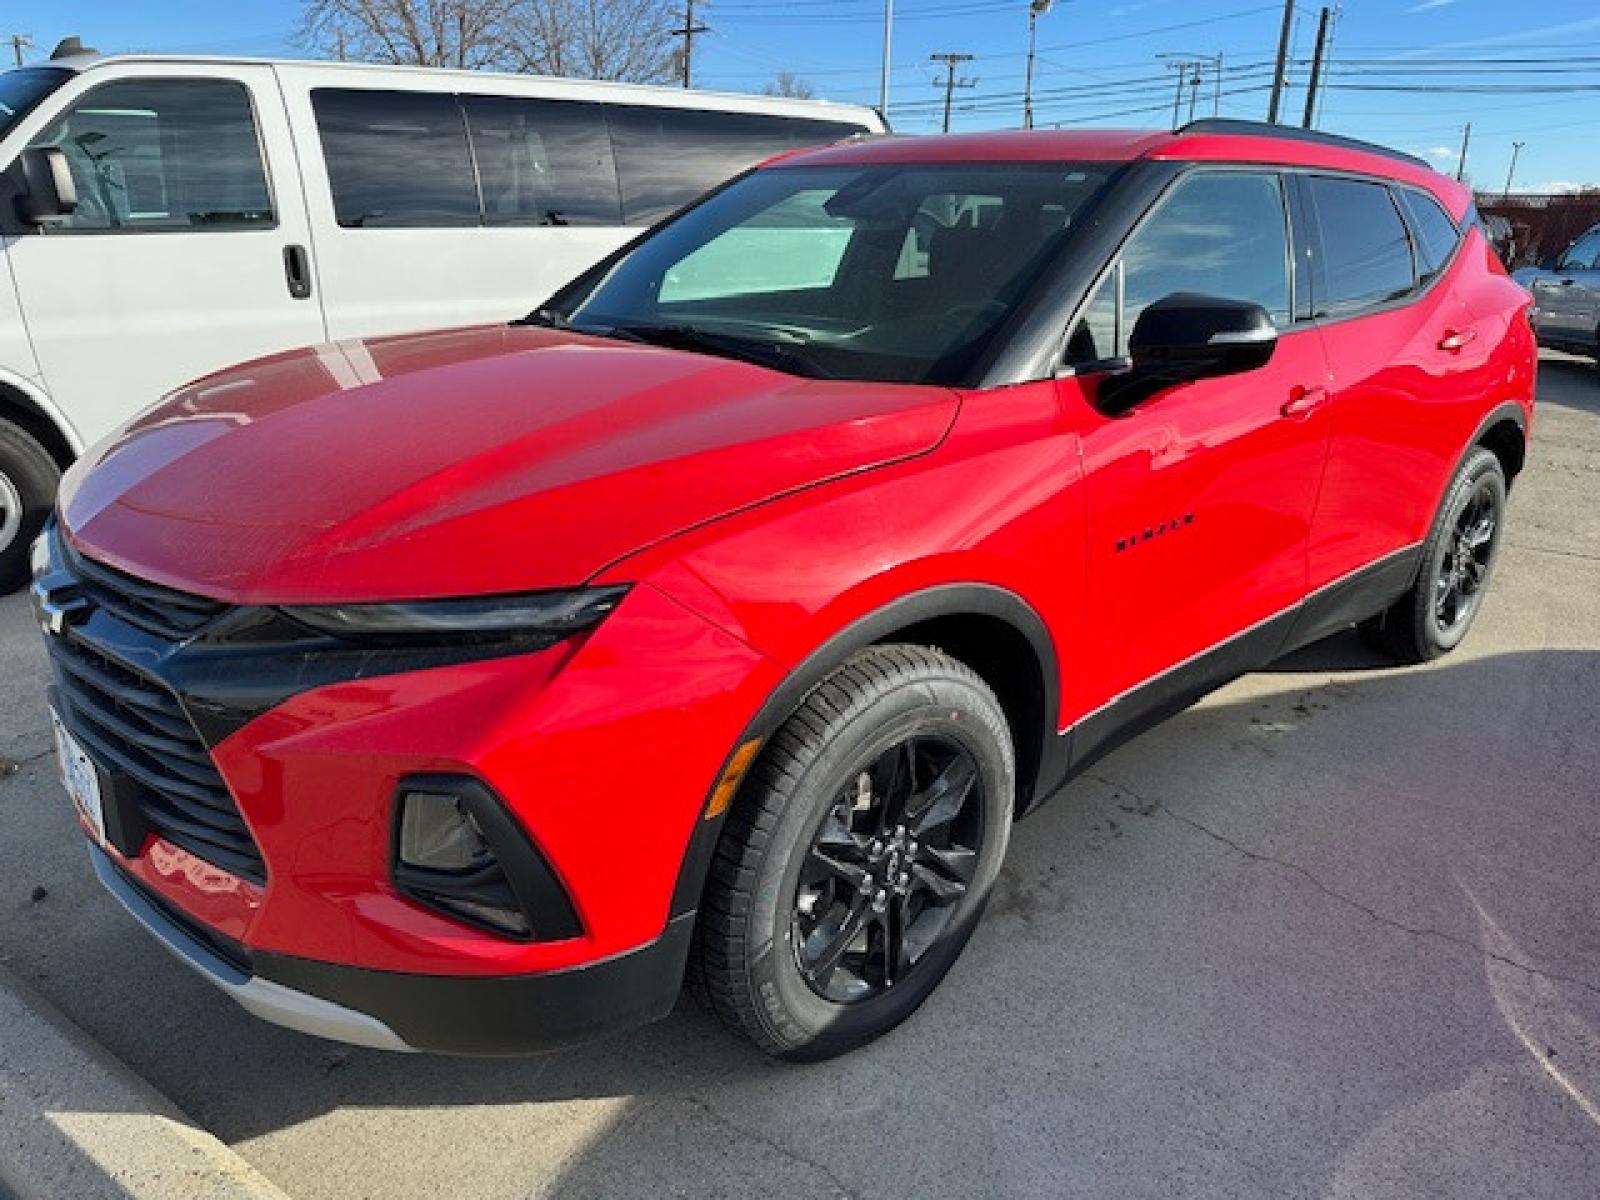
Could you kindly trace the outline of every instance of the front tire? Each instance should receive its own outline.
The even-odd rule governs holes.
[[[699,976],[717,1016],[772,1056],[815,1061],[845,1052],[881,1036],[914,1013],[952,966],[974,929],[1003,860],[1011,825],[1015,772],[1010,729],[992,690],[967,666],[929,647],[887,644],[859,652],[820,685],[767,744],[730,815],[715,857],[701,915]]]
[[[9,593],[27,582],[30,545],[44,525],[55,497],[61,471],[48,453],[30,434],[15,426],[0,420],[0,596]]]
[[[1505,474],[1497,456],[1484,447],[1475,447],[1457,470],[1424,547],[1418,576],[1412,588],[1388,610],[1361,625],[1361,632],[1368,644],[1402,663],[1422,663],[1451,652],[1464,639],[1480,609],[1498,552],[1508,498]]]

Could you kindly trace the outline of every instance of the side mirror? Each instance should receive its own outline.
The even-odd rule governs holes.
[[[1269,314],[1258,304],[1188,293],[1175,293],[1147,306],[1136,321],[1129,340],[1131,369],[1103,380],[1095,398],[1096,407],[1109,415],[1121,415],[1159,392],[1179,384],[1251,371],[1268,364],[1275,350],[1278,336]]]
[[[42,225],[71,215],[77,209],[77,194],[69,163],[61,150],[55,147],[27,147],[22,152],[19,160],[24,188],[16,200],[18,214],[29,224]]]

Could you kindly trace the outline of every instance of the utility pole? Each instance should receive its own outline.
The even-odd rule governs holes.
[[[1520,153],[1526,143],[1522,141],[1512,141],[1513,151],[1504,189],[1503,196],[1509,196],[1513,185],[1514,174]]]
[[[20,68],[23,64],[23,50],[32,47],[31,35],[13,33],[6,40],[12,46],[14,53],[15,65]]]
[[[1324,64],[1324,57],[1331,20],[1331,9],[1326,6],[1321,8],[1304,112],[1303,127],[1310,130],[1313,126],[1319,87]]]
[[[893,14],[893,0],[884,0],[884,16],[879,110],[886,122],[888,117],[891,69],[891,49]]]
[[[1173,107],[1170,128],[1176,130],[1180,125],[1179,119],[1183,92],[1190,63],[1185,59],[1177,59],[1167,63],[1168,68],[1176,70],[1176,82]]]
[[[347,54],[346,35],[344,30],[341,28],[335,30],[336,56],[338,62],[347,62]]]
[[[1469,121],[1464,127],[1462,144],[1458,164],[1458,170],[1456,176],[1457,181],[1464,181],[1471,131],[1471,125]]]
[[[1199,90],[1203,79],[1202,63],[1197,61],[1192,64],[1192,74],[1190,80],[1190,96],[1188,114],[1188,121],[1193,122],[1195,118],[1196,107]]]
[[[1049,12],[1055,0],[1030,0],[1028,19],[1028,45],[1025,80],[1023,129],[1030,129],[1034,128],[1034,120],[1032,100],[1035,63],[1036,29],[1038,17]]]
[[[956,71],[959,65],[973,60],[974,55],[965,53],[936,53],[930,55],[930,61],[944,63],[947,75],[944,85],[945,93],[942,131],[947,134],[950,130],[953,96],[956,87],[968,88],[976,86],[976,79],[963,79],[958,82],[956,78]]]
[[[1284,13],[1277,53],[1267,118],[1268,123],[1277,123],[1284,87],[1286,82],[1287,62],[1292,32],[1294,13],[1294,0],[1285,0]]]
[[[1213,94],[1213,117],[1220,116],[1220,102],[1222,83],[1224,56],[1220,52],[1214,57],[1215,71]]]
[[[683,38],[682,69],[681,79],[682,85],[686,89],[692,87],[692,52],[693,38],[698,34],[709,32],[709,27],[695,20],[695,5],[707,0],[684,0],[684,24],[682,28],[671,31],[673,36]]]

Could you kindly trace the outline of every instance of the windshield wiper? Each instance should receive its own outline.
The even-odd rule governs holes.
[[[581,330],[598,335],[700,352],[752,363],[785,373],[815,378],[832,378],[831,374],[813,361],[775,341],[713,331],[689,325],[652,323],[601,327]]]
[[[522,317],[512,320],[509,324],[516,326],[538,326],[557,329],[571,328],[566,314],[556,309],[548,307],[541,307]]]

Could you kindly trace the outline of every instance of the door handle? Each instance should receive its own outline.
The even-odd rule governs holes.
[[[283,253],[286,281],[289,293],[293,298],[302,299],[309,298],[312,293],[312,285],[308,253],[303,245],[293,244],[285,247]]]
[[[1473,327],[1459,330],[1447,331],[1438,344],[1439,349],[1453,354],[1457,354],[1477,337],[1477,331]]]
[[[1290,397],[1281,407],[1280,411],[1283,417],[1300,419],[1307,416],[1328,399],[1328,392],[1326,388],[1296,386]]]

